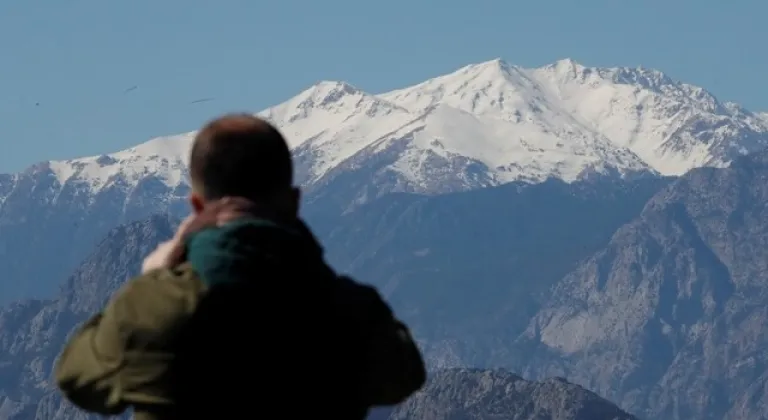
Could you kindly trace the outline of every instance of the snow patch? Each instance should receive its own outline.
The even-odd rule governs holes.
[[[139,145],[122,151],[111,154],[63,161],[53,161],[49,163],[51,170],[61,185],[71,182],[88,184],[94,193],[119,181],[127,183],[129,187],[134,186],[144,178],[151,176],[155,176],[171,188],[187,183],[186,177],[189,151],[194,133],[155,138]]]

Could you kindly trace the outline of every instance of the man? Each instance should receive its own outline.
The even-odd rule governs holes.
[[[183,222],[174,238],[161,245],[144,262],[141,275],[125,284],[110,300],[103,311],[87,321],[67,343],[55,367],[56,380],[65,397],[82,409],[106,415],[117,414],[133,407],[135,419],[240,418],[257,417],[309,419],[327,415],[336,419],[363,419],[371,406],[399,404],[424,384],[426,374],[423,361],[406,327],[398,321],[375,290],[334,273],[324,262],[320,246],[298,216],[300,193],[293,185],[293,170],[289,148],[280,133],[266,122],[251,115],[226,115],[207,124],[196,136],[190,158],[192,216]]]

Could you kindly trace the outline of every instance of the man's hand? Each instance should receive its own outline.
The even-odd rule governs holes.
[[[183,262],[186,240],[190,234],[209,228],[220,226],[249,214],[254,207],[253,203],[245,199],[236,197],[227,197],[210,203],[199,213],[190,215],[182,222],[173,238],[158,245],[156,249],[145,258],[142,265],[142,274],[155,269],[171,268]]]

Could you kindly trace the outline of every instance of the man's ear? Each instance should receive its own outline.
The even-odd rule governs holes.
[[[190,207],[191,205],[192,211],[196,214],[201,213],[204,207],[204,201],[202,197],[198,194],[194,192],[192,192],[189,197]]]

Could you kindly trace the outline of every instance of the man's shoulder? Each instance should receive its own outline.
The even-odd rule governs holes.
[[[188,264],[184,264],[172,269],[158,269],[147,272],[127,282],[113,298],[112,303],[116,320],[134,335],[150,337],[176,328],[192,314],[206,290],[206,286]]]
[[[206,286],[189,264],[185,263],[171,269],[155,269],[142,274],[128,281],[117,294],[128,298],[143,301],[150,304],[160,300],[171,298],[185,299],[189,296],[195,296],[203,294],[206,290]]]

